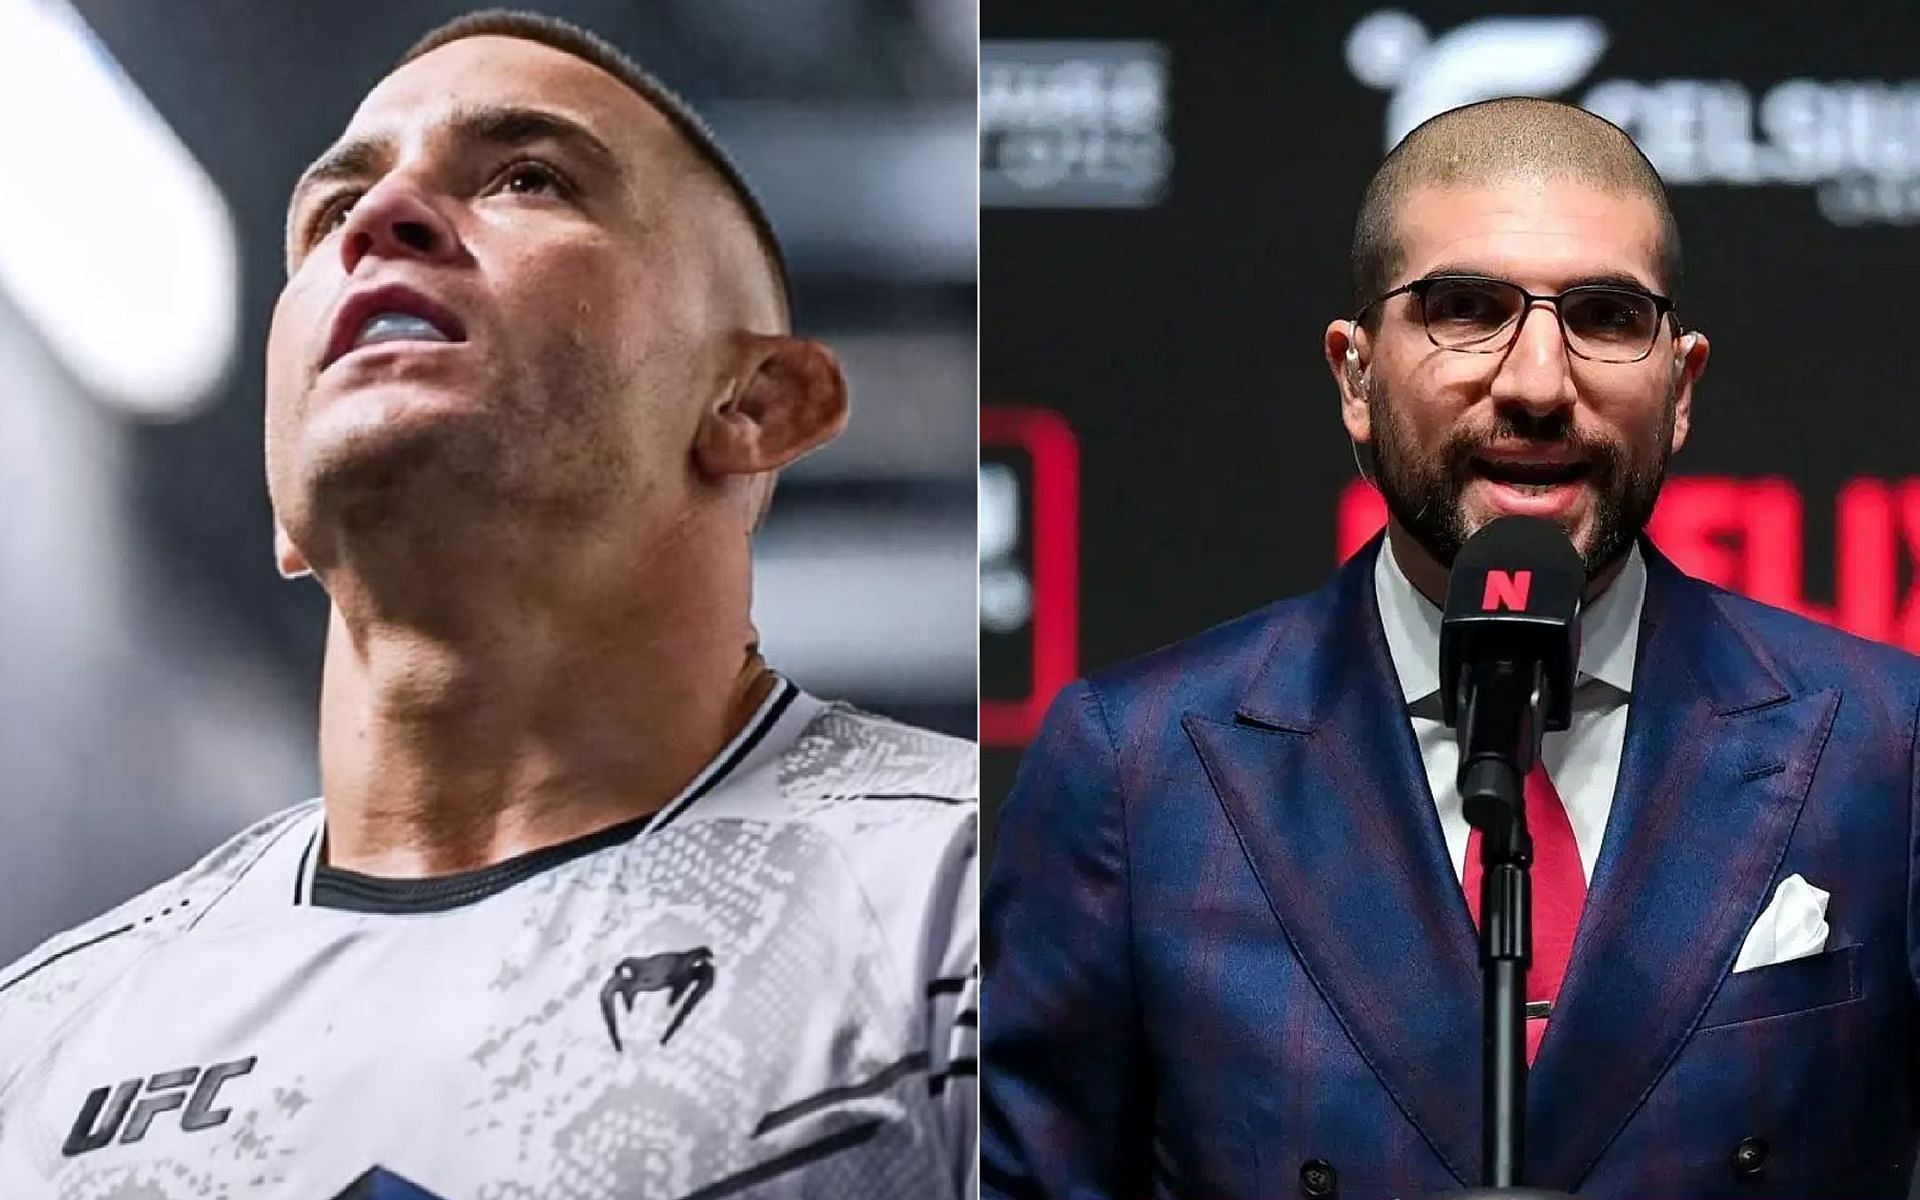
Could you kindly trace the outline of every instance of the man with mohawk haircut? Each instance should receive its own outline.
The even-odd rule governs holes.
[[[323,797],[251,827],[189,871],[0,972],[0,1196],[210,1197],[961,1198],[973,1185],[977,761],[972,745],[810,697],[763,662],[749,616],[750,544],[780,468],[835,437],[847,419],[846,383],[830,351],[792,333],[786,267],[767,215],[704,124],[664,86],[595,35],[545,16],[487,11],[434,30],[365,99],[340,139],[300,177],[288,211],[287,268],[267,347],[267,470],[282,572],[317,577],[332,601],[320,727]]]
[[[1064,689],[1025,758],[1000,822],[985,908],[983,1193],[1012,1200],[1148,1197],[1411,1197],[1458,1192],[1482,1181],[1478,847],[1459,798],[1456,734],[1443,723],[1438,643],[1449,569],[1465,541],[1496,516],[1525,514],[1557,522],[1584,560],[1588,584],[1570,729],[1549,733],[1524,790],[1535,905],[1527,1011],[1527,1184],[1590,1197],[1717,1196],[1906,1200],[1915,1156],[1920,952],[1913,828],[1920,801],[1920,661],[1685,577],[1642,536],[1670,458],[1687,440],[1709,342],[1677,317],[1681,240],[1659,176],[1621,130],[1569,104],[1512,97],[1445,112],[1407,135],[1365,189],[1352,243],[1352,304],[1322,335],[1346,433],[1370,454],[1389,525],[1328,584]]]

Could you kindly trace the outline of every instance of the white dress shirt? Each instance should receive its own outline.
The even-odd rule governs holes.
[[[1614,582],[1582,612],[1580,653],[1570,729],[1544,735],[1542,753],[1546,769],[1567,809],[1586,878],[1591,881],[1611,807],[1623,751],[1646,582],[1645,564],[1636,544]],[[1439,689],[1439,640],[1442,612],[1413,586],[1396,560],[1389,541],[1378,556],[1373,579],[1388,649],[1404,696],[1455,874],[1462,875],[1470,830],[1457,789],[1459,754],[1457,734],[1442,722]]]

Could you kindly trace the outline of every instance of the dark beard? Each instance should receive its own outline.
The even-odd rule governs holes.
[[[1476,477],[1470,462],[1483,447],[1499,441],[1530,441],[1567,447],[1589,465],[1596,501],[1591,543],[1582,554],[1589,581],[1597,577],[1627,554],[1649,521],[1665,477],[1670,452],[1677,389],[1669,389],[1654,455],[1644,461],[1632,462],[1619,445],[1582,437],[1563,409],[1546,418],[1532,418],[1523,413],[1501,413],[1489,430],[1456,428],[1441,449],[1438,460],[1420,457],[1396,420],[1384,387],[1376,376],[1367,388],[1376,484],[1393,519],[1443,567],[1450,569],[1461,547],[1477,529],[1469,527],[1461,503],[1464,488]]]

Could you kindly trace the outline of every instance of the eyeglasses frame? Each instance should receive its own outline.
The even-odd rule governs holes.
[[[1622,365],[1644,361],[1658,344],[1658,325],[1671,317],[1675,337],[1684,332],[1671,298],[1652,291],[1615,283],[1576,285],[1557,294],[1535,294],[1511,281],[1489,276],[1446,274],[1421,277],[1379,295],[1358,310],[1351,319],[1357,325],[1369,311],[1402,294],[1413,294],[1418,301],[1423,331],[1436,348],[1460,353],[1483,354],[1504,353],[1516,343],[1527,314],[1540,302],[1552,305],[1568,353],[1588,361]],[[1656,329],[1645,350],[1633,359],[1599,359],[1579,351],[1565,325],[1561,303],[1567,296],[1594,290],[1634,293],[1654,302],[1656,310]],[[1445,346],[1436,340],[1427,321],[1425,291],[1442,282],[1487,283],[1512,288],[1524,297],[1524,304],[1512,323],[1510,332],[1502,345]]]

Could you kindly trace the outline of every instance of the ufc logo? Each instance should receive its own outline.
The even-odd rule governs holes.
[[[156,1116],[186,1106],[180,1124],[187,1133],[223,1124],[231,1116],[231,1108],[213,1108],[220,1088],[231,1079],[251,1072],[258,1056],[249,1056],[241,1060],[159,1073],[143,1082],[138,1078],[120,1083],[110,1094],[105,1086],[90,1092],[74,1125],[62,1147],[63,1156],[71,1157],[105,1147],[118,1133],[120,1144],[134,1143],[145,1137]]]
[[[1487,573],[1482,604],[1483,611],[1492,612],[1503,609],[1523,613],[1527,608],[1531,582],[1531,570],[1508,571],[1492,570]]]

